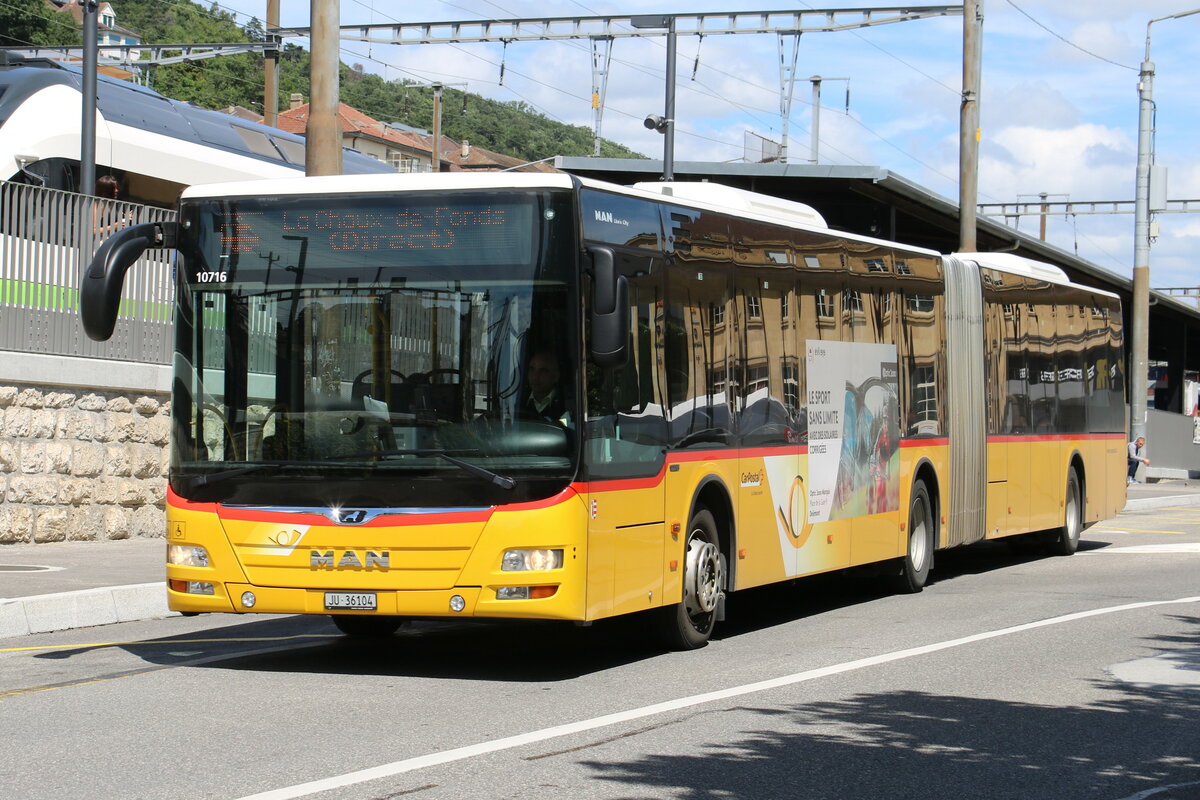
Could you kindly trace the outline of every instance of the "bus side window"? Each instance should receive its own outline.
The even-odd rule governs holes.
[[[731,444],[731,406],[739,392],[738,377],[734,371],[735,364],[737,313],[730,292],[730,271],[726,265],[704,261],[675,263],[667,267],[667,290],[663,329],[663,353],[666,376],[668,412],[670,422],[669,439],[673,447],[709,447]]]
[[[655,355],[662,326],[661,315],[662,310],[658,277],[643,276],[629,278],[630,326],[629,356],[624,365],[617,368],[601,368],[589,362],[585,373],[587,410],[584,430],[586,438],[585,455],[587,475],[591,479],[650,476],[658,473],[664,458],[666,430],[661,393],[662,382]]]
[[[742,445],[787,444],[794,433],[795,411],[798,406],[798,358],[788,317],[794,284],[790,272],[781,270],[761,270],[737,275],[737,301],[739,343],[740,393],[738,400],[738,430]]]

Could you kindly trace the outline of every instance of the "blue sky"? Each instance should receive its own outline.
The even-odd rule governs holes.
[[[981,107],[980,203],[1028,200],[1045,191],[1054,201],[1133,200],[1137,151],[1138,75],[1149,19],[1200,8],[1200,0],[985,0]],[[789,160],[803,162],[810,158],[811,75],[849,78],[849,113],[844,81],[824,83],[819,123],[821,163],[879,165],[956,201],[962,19],[953,16],[801,37],[795,92],[789,123]],[[380,46],[345,41],[341,58],[390,79],[441,80],[499,100],[521,100],[559,121],[591,127],[591,55],[585,42],[512,43],[502,52],[500,45]],[[781,139],[778,42],[773,34],[679,38],[676,158],[682,160],[740,161],[746,130],[773,140]],[[429,0],[420,4],[390,0],[341,0],[342,24],[744,10],[862,7],[860,2],[677,0]],[[1154,23],[1151,56],[1156,66],[1156,161],[1169,170],[1169,198],[1200,199],[1200,148],[1196,148],[1200,97],[1195,65],[1200,63],[1200,14]],[[641,126],[645,114],[662,111],[665,49],[661,39],[620,39],[614,44],[602,134],[654,158],[662,155],[662,138]],[[1051,217],[1047,239],[1115,273],[1130,276],[1133,256],[1133,215]],[[1200,243],[1200,216],[1189,214],[1160,214],[1161,235],[1150,251],[1153,287],[1200,285],[1192,253]],[[265,16],[265,0],[221,0],[221,8],[239,13],[240,20]],[[282,2],[282,25],[307,26],[309,2]],[[1021,230],[1037,234],[1037,219],[1022,218]]]

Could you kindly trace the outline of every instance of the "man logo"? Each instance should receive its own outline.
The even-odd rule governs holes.
[[[337,512],[337,520],[339,524],[344,524],[353,525],[360,524],[366,520],[367,515],[367,511],[359,509],[353,510],[343,510],[339,509]]]
[[[352,550],[341,551],[340,558],[335,550],[320,551],[316,550],[310,550],[310,567],[314,568],[325,567],[337,569],[349,568],[370,569],[374,568],[385,570],[390,567],[390,554],[387,550],[379,551],[368,550],[362,555]]]

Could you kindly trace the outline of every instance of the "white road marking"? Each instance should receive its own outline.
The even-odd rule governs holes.
[[[374,767],[247,796],[239,800],[288,800],[488,754],[718,701],[789,686],[1031,630],[1114,613],[1166,605],[1200,603],[1200,595],[1172,600],[1141,602],[1084,611],[829,666],[720,690],[676,699],[615,713],[393,762]]]
[[[1142,791],[1121,800],[1144,800],[1160,793],[1173,790],[1177,788],[1187,788],[1196,786],[1200,786],[1200,782],[1191,782],[1187,783],[1166,785]]]
[[[1182,542],[1178,543],[1153,544],[1105,548],[1086,552],[1086,555],[1117,554],[1166,554],[1189,553],[1200,553],[1200,542]]]

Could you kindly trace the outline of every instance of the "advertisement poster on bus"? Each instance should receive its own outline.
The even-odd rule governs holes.
[[[895,345],[810,340],[806,343],[808,446],[808,524],[892,511],[899,508],[899,419],[897,353]]]

